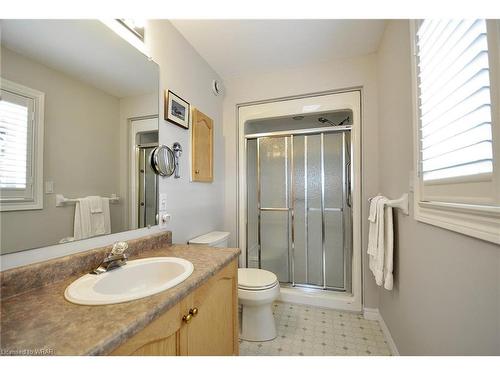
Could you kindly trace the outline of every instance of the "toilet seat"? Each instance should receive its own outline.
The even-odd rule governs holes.
[[[252,291],[266,290],[271,289],[278,284],[278,280],[275,274],[271,272],[265,270],[252,268],[239,268],[238,271],[238,289]]]

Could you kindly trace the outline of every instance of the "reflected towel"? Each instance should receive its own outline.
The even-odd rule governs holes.
[[[76,201],[74,224],[74,236],[75,240],[83,239],[91,237],[91,222],[90,203],[88,199],[84,198],[81,198]]]
[[[99,206],[101,207],[101,212],[92,213],[91,209],[91,229],[92,237],[100,235],[109,234],[111,233],[110,222],[109,199],[107,198],[97,197],[100,202]],[[86,197],[89,198],[95,198],[93,197]],[[92,199],[89,200],[92,201]]]
[[[90,196],[86,198],[90,199],[89,200],[90,206],[90,210],[92,214],[101,213],[103,212],[102,201],[104,200],[99,196]]]
[[[109,199],[107,198],[98,197],[101,203],[96,205],[101,207],[101,212],[92,213],[91,207],[93,207],[91,203],[96,197],[86,197],[77,199],[75,211],[74,230],[74,236],[75,240],[89,238],[100,235],[109,234],[111,233],[110,213],[109,206]]]

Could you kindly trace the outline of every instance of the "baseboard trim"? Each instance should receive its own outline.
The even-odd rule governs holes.
[[[363,315],[365,319],[370,320],[374,320],[378,321],[385,337],[392,355],[394,356],[398,356],[400,355],[396,345],[387,326],[380,313],[378,309],[374,308],[363,308]]]

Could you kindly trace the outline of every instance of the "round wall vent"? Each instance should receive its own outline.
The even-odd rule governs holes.
[[[212,85],[212,90],[215,96],[222,96],[224,93],[224,89],[223,85],[220,81],[216,80],[213,80]]]

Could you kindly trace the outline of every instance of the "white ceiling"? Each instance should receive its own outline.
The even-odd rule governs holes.
[[[385,26],[385,20],[172,20],[171,22],[180,32],[223,79],[235,76],[263,73],[285,68],[291,68],[338,59],[365,55],[377,51]]]
[[[1,37],[2,45],[20,54],[91,85],[117,97],[123,97],[139,95],[155,92],[158,86],[158,66],[101,22],[97,20],[1,20]]]

